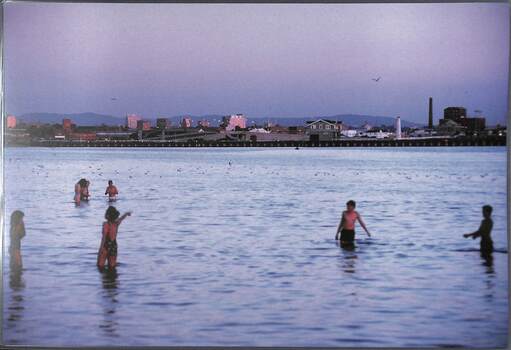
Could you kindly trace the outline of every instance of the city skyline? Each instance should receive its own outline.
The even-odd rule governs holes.
[[[238,4],[60,4],[9,3],[5,5],[5,100],[7,113],[17,115],[33,112],[77,113],[92,112],[120,116],[130,113],[152,116],[193,114],[197,115],[242,113],[255,118],[301,117],[352,113],[403,118],[410,121],[424,123],[428,116],[428,97],[433,96],[435,125],[447,106],[465,106],[470,116],[480,109],[490,124],[507,123],[509,29],[509,7],[508,3],[472,4],[327,4],[306,5],[270,4],[260,5]]]

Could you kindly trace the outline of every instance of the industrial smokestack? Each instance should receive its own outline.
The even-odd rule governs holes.
[[[432,97],[429,97],[429,119],[428,128],[431,129],[433,128],[433,101]]]

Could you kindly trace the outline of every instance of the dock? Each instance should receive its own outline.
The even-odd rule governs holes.
[[[337,147],[341,148],[350,147],[438,147],[491,146],[506,146],[506,136],[486,136],[484,137],[461,137],[451,138],[447,137],[403,139],[344,139],[328,141],[255,141],[221,140],[216,141],[196,140],[177,141],[145,140],[101,140],[89,141],[67,140],[45,140],[33,141],[27,146],[38,147],[291,147],[295,148],[322,147]]]

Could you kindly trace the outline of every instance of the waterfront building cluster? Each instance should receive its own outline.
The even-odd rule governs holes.
[[[29,124],[18,121],[14,115],[6,116],[6,136],[7,144],[27,144],[35,140],[88,141],[137,140],[183,142],[195,141],[208,142],[230,141],[241,142],[270,142],[305,141],[313,143],[344,140],[371,139],[404,140],[409,139],[442,137],[442,138],[494,136],[506,136],[507,128],[498,125],[488,129],[484,116],[468,117],[465,107],[446,107],[443,111],[443,116],[436,127],[433,123],[433,99],[429,97],[429,110],[427,124],[422,127],[403,127],[401,118],[397,115],[393,125],[370,125],[367,121],[355,126],[349,125],[340,120],[319,119],[306,121],[304,125],[284,126],[268,122],[258,126],[253,120],[252,125],[248,126],[248,118],[242,114],[231,114],[216,120],[218,126],[212,126],[208,119],[202,118],[195,122],[191,116],[183,116],[178,124],[173,125],[169,118],[158,116],[154,122],[137,114],[126,114],[124,125],[114,126],[76,126],[70,118],[64,118],[61,124]]]

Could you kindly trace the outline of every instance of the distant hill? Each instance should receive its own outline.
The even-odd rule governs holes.
[[[278,124],[282,126],[296,126],[305,125],[307,121],[322,119],[341,121],[345,124],[355,127],[363,125],[366,122],[373,126],[379,126],[383,125],[390,126],[394,125],[395,118],[391,117],[348,114],[339,114],[341,115],[308,117],[284,117],[270,118],[252,117],[248,116],[247,127],[255,124],[262,125],[269,121],[274,124]],[[123,125],[125,121],[123,117],[113,116],[88,112],[86,113],[73,113],[69,114],[53,113],[30,113],[19,116],[20,120],[27,123],[62,123],[62,119],[67,118],[71,119],[74,124],[81,126],[91,126],[104,124],[111,126]],[[210,114],[212,115],[191,115],[194,126],[200,120],[208,120],[212,126],[218,126],[218,121],[222,119],[222,115]],[[416,127],[425,126],[423,124],[401,120],[402,127]],[[185,115],[169,117],[172,125],[178,125]],[[144,118],[152,121],[154,125],[155,118]]]

